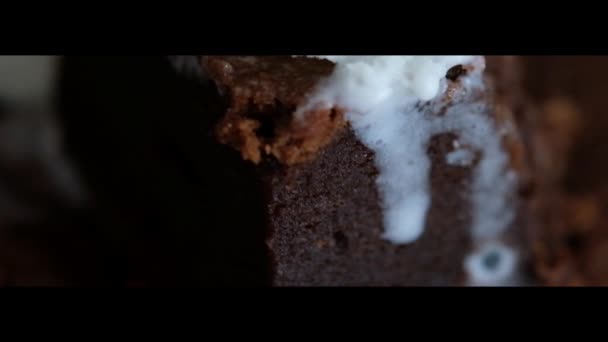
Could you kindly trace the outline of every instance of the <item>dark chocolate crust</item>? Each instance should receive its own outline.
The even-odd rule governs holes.
[[[306,113],[305,120],[295,120],[293,113],[304,104],[308,96],[323,78],[330,75],[334,67],[331,62],[322,59],[282,56],[268,56],[264,57],[250,56],[208,56],[201,59],[202,68],[214,82],[228,103],[225,113],[217,125],[216,132],[219,142],[230,145],[240,151],[243,158],[258,163],[266,156],[272,156],[284,164],[293,164],[313,159],[317,151],[330,143],[333,137],[345,124],[343,113],[339,108],[314,109]]]
[[[371,152],[359,142],[350,130],[344,130],[329,147],[321,151],[315,160],[300,166],[272,172],[268,177],[270,227],[273,232],[268,243],[274,257],[275,271],[273,284],[279,286],[353,286],[454,285],[464,282],[462,260],[470,248],[468,225],[470,218],[467,196],[470,174],[465,168],[446,166],[443,156],[451,149],[453,137],[448,135],[439,137],[430,145],[429,152],[434,162],[431,176],[433,187],[433,204],[428,215],[427,230],[421,239],[408,246],[397,246],[379,238],[383,232],[382,215],[375,179],[377,173]]]

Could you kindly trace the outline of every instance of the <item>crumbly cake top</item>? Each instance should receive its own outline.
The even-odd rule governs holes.
[[[293,114],[322,78],[330,76],[334,68],[334,64],[327,60],[307,58],[294,58],[287,56],[208,56],[201,59],[204,72],[214,81],[220,92],[228,98],[228,109],[216,128],[216,134],[220,142],[230,145],[240,151],[244,159],[259,163],[264,155],[272,156],[282,163],[289,165],[304,161],[314,156],[317,150],[330,142],[336,131],[345,125],[342,111],[338,108],[326,108],[309,112],[305,121],[292,120]]]

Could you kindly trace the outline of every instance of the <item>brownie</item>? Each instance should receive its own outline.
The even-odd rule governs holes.
[[[308,117],[307,127],[313,127],[311,133],[301,134],[302,127],[296,127],[292,116],[295,108],[302,104],[318,82],[330,73],[332,65],[326,60],[283,57],[246,57],[215,56],[202,58],[202,64],[209,78],[215,82],[226,104],[225,115],[215,128],[218,141],[230,145],[246,159],[256,162],[263,185],[267,238],[273,265],[272,284],[278,286],[350,286],[457,285],[465,283],[463,261],[472,248],[468,230],[471,223],[470,193],[472,168],[449,165],[445,162],[445,155],[453,150],[454,134],[437,135],[428,146],[428,153],[432,161],[431,180],[432,205],[427,216],[427,230],[421,238],[412,244],[401,246],[380,239],[383,228],[380,200],[375,182],[377,174],[373,152],[363,145],[343,119],[342,109],[336,108],[314,113]],[[488,92],[480,95],[496,113],[492,114],[500,124],[516,123],[508,111],[499,111],[499,106],[520,110],[516,102],[521,100],[517,92],[517,65],[514,58],[489,58],[488,77],[492,78]],[[526,175],[524,150],[518,136],[505,143],[510,152],[513,166],[525,180]],[[517,245],[523,243],[526,222],[523,207],[518,211],[522,216],[516,220],[513,239]],[[299,151],[306,145],[306,156],[302,158],[283,158],[291,153],[275,153],[286,146]],[[459,66],[445,76],[455,80],[463,72]],[[287,145],[276,147],[277,141],[290,141]],[[465,97],[459,101],[474,101],[472,93],[469,100]]]

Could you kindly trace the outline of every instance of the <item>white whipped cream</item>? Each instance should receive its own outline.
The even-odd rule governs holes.
[[[508,170],[508,157],[501,147],[501,135],[490,116],[492,108],[482,101],[457,103],[449,106],[445,114],[437,116],[420,104],[426,103],[431,106],[439,106],[441,101],[433,101],[444,93],[448,83],[445,76],[448,70],[457,65],[474,65],[474,70],[461,78],[462,91],[469,92],[484,86],[483,71],[485,64],[483,57],[469,56],[309,56],[328,59],[336,63],[334,73],[322,83],[306,104],[298,110],[297,115],[304,115],[310,108],[338,106],[347,110],[347,118],[359,139],[375,153],[375,160],[379,173],[377,183],[384,213],[384,238],[396,244],[412,243],[423,234],[428,209],[431,201],[429,176],[431,163],[427,154],[427,147],[432,137],[442,133],[454,133],[467,149],[458,149],[446,157],[449,164],[470,165],[478,152],[481,158],[475,167],[472,194],[473,218],[471,230],[474,244],[483,250],[488,241],[497,241],[515,216],[511,203],[511,197],[516,181],[515,174]],[[494,280],[499,281],[515,266],[515,253],[501,246],[499,260],[504,263],[496,267],[500,272],[481,274],[477,255],[482,252],[474,252],[465,265],[473,282],[489,283],[492,274],[496,275]]]

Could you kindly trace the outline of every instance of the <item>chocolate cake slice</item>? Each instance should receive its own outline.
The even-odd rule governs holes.
[[[191,56],[181,59],[197,62],[184,64],[190,77],[182,77],[161,60],[123,57],[66,58],[63,77],[62,108],[68,145],[108,222],[108,233],[124,256],[131,283],[143,285],[229,286],[311,286],[508,285],[525,282],[527,210],[529,175],[522,134],[527,119],[519,87],[517,59],[509,57],[426,56]]]
[[[487,71],[483,58],[453,58],[453,65],[444,64],[440,57],[368,57],[333,57],[339,66],[325,58],[208,56],[201,58],[202,68],[218,88],[218,94],[225,100],[225,113],[214,128],[218,142],[232,146],[247,161],[257,164],[263,186],[268,235],[267,240],[273,263],[272,285],[285,286],[320,285],[380,285],[384,286],[482,284],[514,284],[518,282],[516,269],[525,257],[521,236],[525,222],[517,188],[526,183],[527,172],[514,110],[519,110],[516,79],[516,64],[512,58],[489,58]],[[436,82],[415,89],[428,93],[425,98],[413,96],[407,87],[416,82]],[[437,72],[442,65],[441,77],[433,81],[415,80]]]

